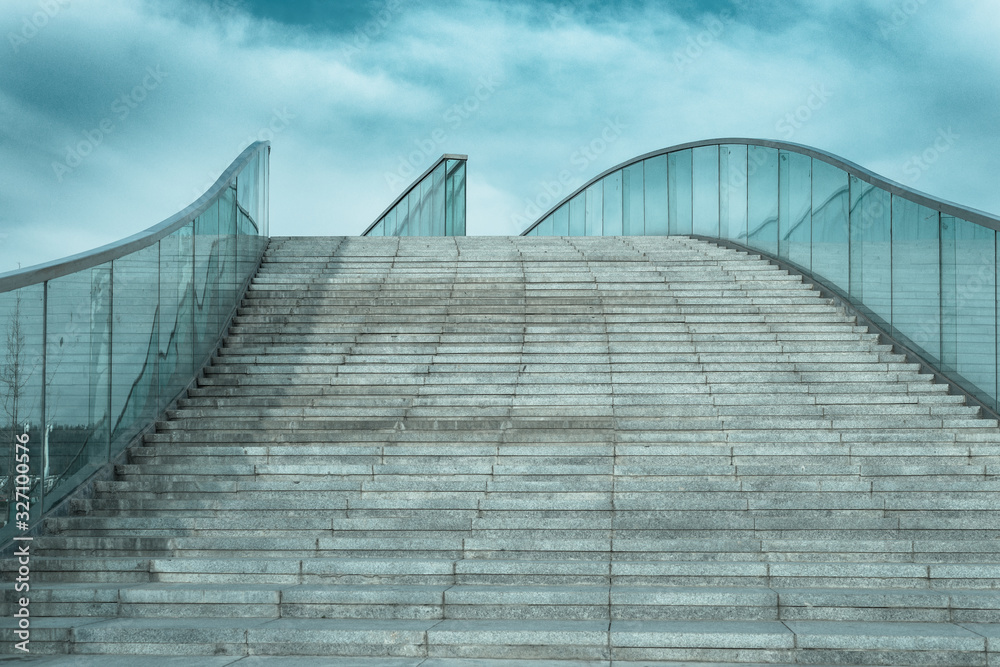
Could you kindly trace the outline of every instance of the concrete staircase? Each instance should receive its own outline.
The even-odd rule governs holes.
[[[77,503],[78,516],[50,519],[32,562],[32,652],[172,655],[310,655],[957,666],[1000,664],[1000,455],[997,425],[920,373],[801,280],[758,258],[687,238],[338,238],[274,238],[222,349],[195,388],[91,500]]]

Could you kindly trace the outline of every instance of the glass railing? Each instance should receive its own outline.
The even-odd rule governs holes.
[[[361,236],[464,236],[466,232],[466,155],[445,154],[410,186],[363,232]]]
[[[116,243],[66,259],[0,275],[0,488],[2,492],[0,543],[8,540],[24,517],[18,515],[17,492],[30,499],[30,524],[119,454],[131,440],[144,431],[188,385],[210,357],[235,310],[267,244],[269,143],[259,141],[246,149],[209,190],[191,206],[154,227]],[[27,451],[16,446],[27,440]]]
[[[747,139],[722,139],[686,144],[644,155],[606,171],[566,198],[525,231],[524,235],[693,235],[732,242],[785,262],[844,298],[870,320],[988,408],[998,410],[998,258],[997,235],[1000,217],[937,199],[881,177],[857,165],[816,149],[789,143]]]

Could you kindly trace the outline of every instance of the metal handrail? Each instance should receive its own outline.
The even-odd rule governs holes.
[[[447,160],[451,160],[468,161],[468,155],[458,154],[449,154],[445,153],[437,160],[408,186],[386,209],[382,211],[368,227],[362,232],[360,236],[367,236],[387,214],[391,211],[412,192],[414,188],[418,185],[438,167]]]
[[[590,180],[554,205],[519,235],[526,235],[562,206],[591,186],[617,171],[647,159],[689,149],[708,146],[735,145],[755,146],[795,152],[826,162],[865,182],[924,206],[1000,232],[1000,216],[954,203],[914,189],[883,177],[855,163],[820,149],[800,144],[780,141],[746,138],[720,138],[685,143],[650,152],[628,160],[606,170]]]
[[[187,207],[163,221],[141,232],[98,248],[64,258],[13,271],[0,274],[0,293],[6,292],[61,277],[86,269],[101,265],[152,245],[194,220],[211,206],[229,184],[232,179],[259,151],[270,148],[270,141],[257,141],[246,148],[223,173],[208,191]]]

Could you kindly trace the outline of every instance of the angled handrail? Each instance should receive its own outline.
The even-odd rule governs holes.
[[[418,177],[362,232],[360,236],[397,236],[404,228],[408,235],[464,236],[466,227],[466,190],[465,186],[467,155],[457,154],[444,154]],[[428,229],[418,229],[415,235],[410,228],[416,216],[426,207],[429,212],[426,221]],[[410,210],[410,194],[419,195],[415,210]],[[430,184],[429,192],[423,193],[417,188]],[[397,220],[402,215],[403,223]],[[441,188],[436,193],[435,188]]]

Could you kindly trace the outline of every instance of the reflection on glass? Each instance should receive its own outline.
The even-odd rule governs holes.
[[[693,169],[693,198],[692,202],[693,216],[693,234],[719,238],[719,146],[706,146],[693,149],[692,161]]]
[[[937,212],[893,194],[892,199],[892,327],[894,334],[908,340],[932,362],[940,363],[941,300],[939,230],[939,216]]]
[[[812,159],[812,270],[823,276],[844,294],[849,292],[850,270],[848,216],[849,202],[849,183],[847,172],[820,160]]]
[[[408,188],[394,205],[363,234],[367,236],[464,236],[466,228],[466,160],[443,157],[431,170]]]
[[[851,241],[850,292],[851,301],[883,328],[887,329],[891,326],[892,282],[891,223],[891,197],[889,193],[851,176],[850,237]]]
[[[623,206],[622,171],[620,170],[609,175],[603,179],[603,232],[605,236],[621,235],[623,231]]]
[[[779,158],[777,149],[751,145],[748,149],[748,238],[751,246],[774,256],[778,255],[778,224]]]
[[[217,308],[219,301],[220,256],[218,223],[219,206],[217,202],[194,221],[195,243],[194,256],[195,306],[195,345],[199,348],[205,347],[215,339],[215,333],[218,328],[218,317]]]
[[[569,202],[570,236],[582,236],[586,235],[585,213],[586,206],[585,201],[585,193],[580,193]]]
[[[686,235],[692,233],[692,149],[688,149],[668,154],[668,181],[669,235]]]
[[[550,216],[542,220],[542,222],[538,225],[538,235],[543,236],[551,236],[553,232],[552,231],[552,217]]]
[[[418,185],[406,196],[407,206],[407,216],[403,235],[408,236],[420,236],[420,223],[423,206],[423,199],[421,195],[421,189]]]
[[[149,296],[159,294],[159,246],[153,245],[113,261],[113,336],[111,354],[114,362],[111,366],[111,439],[122,447],[136,434],[136,430],[153,420],[159,411],[158,398],[157,355],[159,339],[159,305],[156,299]]]
[[[553,227],[552,234],[559,236],[569,236],[569,223],[570,212],[568,204],[563,204],[553,213]]]
[[[111,263],[49,281],[46,320],[46,423],[49,430],[50,471],[63,484],[73,488],[97,470],[110,456],[112,284]]]
[[[667,155],[662,155],[643,160],[643,166],[644,198],[643,207],[645,222],[645,235],[666,235],[668,231],[667,172]]]
[[[743,243],[746,243],[747,233],[748,196],[747,169],[748,150],[746,145],[725,145],[720,147],[720,179],[719,190],[720,212],[720,231],[723,238]]]
[[[47,489],[41,479],[51,480],[51,473],[47,471],[50,460],[47,437],[43,435],[42,416],[43,372],[43,334],[44,286],[39,284],[0,294],[0,437],[4,447],[0,463],[0,526],[14,521],[17,508],[12,502],[16,487],[26,487],[30,498],[31,522],[36,521],[42,509],[42,496]],[[30,458],[28,470],[17,471],[17,463],[9,450],[16,438],[25,434],[34,453]]]
[[[641,162],[622,169],[622,204],[623,210],[622,235],[644,235],[644,197],[643,166]]]
[[[175,396],[182,390],[196,371],[194,353],[194,314],[193,251],[193,224],[188,224],[160,241],[160,283],[159,296],[160,316],[159,339],[159,366],[158,373],[161,396]],[[161,401],[158,407],[161,411],[167,406]]]
[[[697,235],[731,240],[770,256],[783,258],[848,299],[861,312],[887,330],[987,405],[997,406],[1000,379],[997,298],[1000,275],[996,232],[990,227],[942,213],[868,183],[871,176],[791,148],[782,149],[748,144],[723,144],[677,150],[639,160],[590,183],[529,234],[568,228],[570,235]]]
[[[950,216],[941,215],[941,238],[942,331],[941,350],[943,367],[954,372],[956,380],[964,389],[989,406],[997,407],[997,274],[996,231]]]
[[[267,243],[255,214],[266,220],[267,147],[259,145],[228,185],[223,184],[201,215],[164,237],[103,264],[19,289],[0,293],[0,428],[7,435],[27,427],[35,448],[30,476],[33,508],[39,513],[51,508],[119,452],[187,387],[197,370],[214,349],[257,265]],[[0,458],[0,478],[9,484],[8,466],[12,438],[4,439],[6,455]],[[8,539],[13,531],[5,512],[0,539]]]
[[[586,219],[586,236],[598,236],[603,235],[604,231],[602,218],[604,209],[603,204],[603,184],[599,182],[586,189],[585,193],[586,197],[585,201]]]
[[[811,244],[812,240],[811,223],[811,158],[805,155],[782,150],[779,159],[780,196],[779,209],[779,255],[807,271],[811,269]]]
[[[451,236],[464,236],[466,232],[466,162],[462,160],[446,160],[445,223],[444,235]]]

